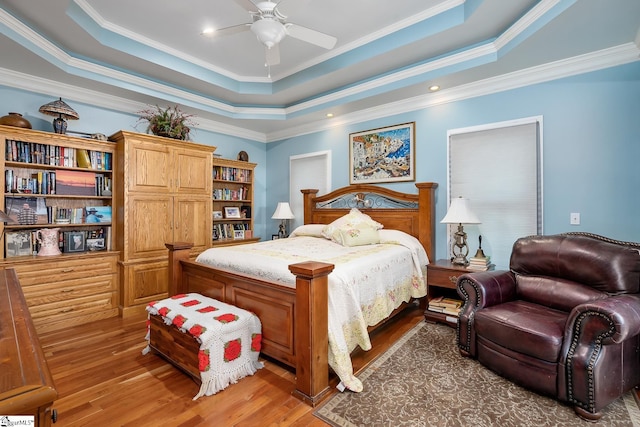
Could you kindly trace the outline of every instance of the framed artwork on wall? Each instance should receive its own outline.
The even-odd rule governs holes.
[[[415,122],[402,124],[349,134],[349,160],[350,184],[358,184],[405,181],[415,181]]]

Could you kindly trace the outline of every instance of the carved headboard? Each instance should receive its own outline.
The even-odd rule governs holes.
[[[435,261],[435,191],[438,183],[416,183],[417,193],[404,193],[368,184],[358,184],[341,188],[321,196],[317,196],[318,189],[306,189],[302,190],[304,201],[304,224],[328,224],[347,213],[354,207],[359,209],[383,225],[385,229],[393,229],[405,232],[417,238],[422,244],[426,251],[430,261]]]

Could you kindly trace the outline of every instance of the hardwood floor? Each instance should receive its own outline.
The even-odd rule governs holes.
[[[146,317],[125,318],[112,318],[64,330],[40,335],[40,340],[59,395],[53,406],[59,417],[55,427],[76,426],[210,426],[322,426],[328,425],[312,415],[313,409],[291,395],[294,388],[294,374],[273,361],[262,359],[266,365],[253,376],[247,377],[215,395],[192,401],[199,387],[186,375],[155,354],[142,355],[141,351],[145,347]],[[353,361],[356,372],[362,369],[419,321],[423,321],[422,310],[416,307],[405,310],[396,320],[392,328],[386,327],[372,335],[374,350],[368,352],[356,351]],[[337,380],[332,377],[331,386],[334,394]]]

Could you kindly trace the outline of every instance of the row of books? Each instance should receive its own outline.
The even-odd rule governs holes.
[[[464,301],[452,298],[440,296],[430,300],[427,308],[431,311],[436,312],[442,313],[447,315],[458,316]]]
[[[486,256],[488,257],[471,257],[469,260],[469,264],[466,269],[468,269],[476,271],[487,271],[491,265],[490,261],[490,257]]]
[[[51,195],[75,195],[96,196],[111,195],[112,187],[112,178],[100,173],[73,171],[62,170],[54,171],[40,171],[32,173],[28,171],[20,169],[16,170],[10,168],[5,170],[5,193],[12,193],[38,194]]]
[[[248,187],[242,187],[237,189],[225,188],[213,189],[213,193],[212,195],[214,200],[247,200],[248,196]]]
[[[13,140],[7,140],[5,158],[8,161],[56,166],[89,168],[99,170],[111,170],[112,166],[112,154],[104,152],[44,144]]]
[[[111,227],[103,227],[92,230],[80,230],[66,231],[59,233],[59,248],[62,253],[85,252],[90,251],[111,250]],[[21,230],[17,231],[7,231],[5,234],[5,258],[36,255],[40,249],[40,242],[38,238],[38,230]]]
[[[237,168],[220,166],[214,166],[213,171],[214,179],[241,182],[250,182],[251,175],[251,171],[249,170]]]
[[[212,240],[224,239],[238,239],[249,238],[252,234],[249,228],[249,224],[245,223],[217,223],[219,224],[214,224],[213,229]]]

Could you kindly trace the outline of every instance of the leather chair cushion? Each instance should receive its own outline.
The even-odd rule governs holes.
[[[557,363],[560,356],[568,313],[522,300],[517,300],[485,308],[476,312],[474,323],[477,335],[493,342],[498,346],[523,354],[552,363]]]
[[[575,282],[551,277],[539,276],[525,276],[516,274],[517,292],[518,298],[559,310],[569,312],[576,306],[585,303],[607,298],[609,295],[605,293],[584,285]]]

